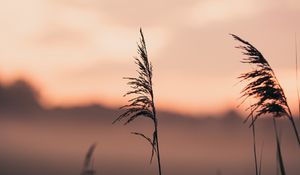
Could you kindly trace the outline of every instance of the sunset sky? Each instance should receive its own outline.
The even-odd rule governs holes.
[[[249,41],[259,49],[270,62],[287,94],[289,101],[295,112],[297,104],[295,74],[295,33],[297,33],[300,48],[300,0],[164,0],[154,0],[150,1],[138,0],[123,1],[110,0],[10,0],[0,2],[0,79],[7,83],[19,78],[23,78],[31,82],[39,91],[41,95],[41,101],[47,106],[66,106],[90,103],[99,103],[115,107],[125,104],[126,99],[121,96],[129,89],[122,77],[136,75],[133,57],[137,55],[136,51],[139,34],[139,28],[142,26],[148,47],[148,53],[154,67],[154,82],[155,98],[159,108],[177,112],[192,113],[212,113],[219,112],[235,107],[238,103],[238,99],[242,84],[234,85],[239,81],[235,78],[242,72],[250,70],[250,66],[239,63],[242,56],[239,50],[234,48],[238,43],[227,34],[234,33]]]

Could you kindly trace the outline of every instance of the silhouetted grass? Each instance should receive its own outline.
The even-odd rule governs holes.
[[[273,122],[275,134],[276,140],[276,148],[277,158],[277,162],[279,166],[279,168],[281,175],[285,175],[286,173],[284,164],[282,154],[280,142],[278,129],[277,125],[276,120],[277,119],[273,118]]]
[[[260,153],[260,159],[258,173],[260,175],[262,174],[262,167],[263,153],[264,143],[262,143],[262,145]]]
[[[150,162],[151,163],[155,153],[157,158],[159,175],[162,175],[161,166],[159,149],[158,136],[158,123],[154,101],[154,96],[152,86],[152,64],[149,62],[145,39],[141,28],[140,30],[140,41],[138,45],[138,50],[139,58],[135,58],[135,62],[138,66],[138,71],[137,69],[138,74],[137,78],[133,77],[125,77],[125,79],[129,80],[128,83],[132,89],[131,91],[127,92],[124,96],[130,95],[134,96],[129,101],[128,100],[129,104],[121,107],[121,109],[125,109],[125,112],[118,117],[113,123],[114,123],[123,119],[126,119],[125,125],[133,121],[139,117],[146,117],[152,120],[154,127],[153,131],[152,138],[150,138],[141,133],[135,132],[131,133],[142,137],[147,140],[150,144],[152,148],[152,152]]]
[[[276,119],[285,116],[291,121],[299,146],[300,144],[299,135],[289,106],[284,91],[281,86],[273,70],[268,62],[261,53],[253,45],[237,36],[238,35],[231,34],[234,39],[242,43],[238,48],[243,50],[242,54],[243,53],[246,57],[242,59],[241,63],[246,63],[254,66],[252,71],[241,74],[238,78],[242,81],[247,81],[248,83],[241,93],[241,98],[244,98],[241,104],[242,104],[249,98],[253,98],[257,100],[257,102],[249,106],[246,110],[250,110],[250,113],[245,120],[245,123],[250,117],[252,118],[251,125],[253,133],[254,145],[254,152],[256,171],[257,175],[261,170],[261,166],[259,171],[257,165],[256,149],[255,138],[255,121],[261,116],[267,114],[271,114],[273,119],[273,123],[275,132],[276,141],[277,157],[281,174],[281,175],[285,175],[285,171],[277,128]]]
[[[262,169],[262,162],[263,148],[263,144],[262,146],[260,154],[260,159],[258,163],[258,158],[257,158],[259,153],[257,151],[256,135],[256,127],[254,122],[251,127],[252,129],[253,146],[253,151],[255,166],[255,171],[256,175],[261,175]],[[253,115],[251,117],[253,123],[254,117],[253,119]]]
[[[300,120],[300,102],[299,88],[298,84],[299,80],[298,69],[298,50],[297,46],[298,48],[297,43],[297,36],[295,33],[295,59],[296,75],[296,87],[297,91],[298,105],[298,114],[299,116],[298,116]]]
[[[249,82],[246,86],[242,91],[241,98],[244,98],[241,104],[245,101],[250,97],[257,99],[257,102],[251,105],[245,110],[250,110],[250,113],[246,119],[245,122],[254,114],[254,119],[251,123],[251,127],[257,118],[265,114],[272,114],[272,116],[277,118],[285,116],[289,119],[295,132],[296,136],[299,145],[300,147],[300,141],[298,132],[289,106],[284,91],[281,86],[273,70],[270,65],[261,53],[252,45],[248,42],[235,35],[231,34],[234,39],[242,43],[243,45],[236,47],[243,50],[243,53],[246,57],[242,59],[241,63],[246,63],[254,66],[255,67],[252,71],[245,73],[241,74],[238,78],[242,81],[247,81]]]
[[[256,143],[256,133],[255,128],[255,124],[254,122],[251,128],[252,128],[253,146],[254,159],[255,163],[255,169],[256,175],[259,175],[259,170],[257,158],[257,154]],[[251,117],[253,122],[253,119],[254,121],[253,115]]]
[[[96,147],[96,144],[92,144],[89,148],[86,154],[82,170],[81,175],[95,175],[96,173],[96,172],[93,167],[93,154]]]

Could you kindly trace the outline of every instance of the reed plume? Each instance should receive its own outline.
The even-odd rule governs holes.
[[[241,63],[246,63],[254,66],[254,70],[242,74],[238,77],[241,81],[245,81],[249,82],[242,91],[241,94],[242,101],[240,105],[244,103],[248,98],[252,98],[257,99],[257,102],[251,105],[246,110],[251,111],[245,120],[245,123],[253,114],[254,118],[250,126],[261,116],[267,114],[271,114],[275,118],[283,117],[287,117],[291,123],[295,133],[299,145],[300,147],[300,141],[298,132],[289,106],[284,91],[279,82],[273,70],[268,62],[259,50],[256,49],[253,45],[237,36],[238,35],[231,34],[234,39],[242,43],[242,45],[235,47],[243,50],[242,54],[243,53],[246,57],[242,59]]]
[[[154,101],[154,97],[152,85],[152,64],[149,62],[145,39],[141,28],[140,30],[140,36],[141,34],[140,40],[138,44],[138,52],[139,58],[135,57],[135,63],[138,67],[137,71],[138,75],[137,77],[123,77],[128,80],[128,84],[132,89],[123,96],[127,96],[129,95],[133,96],[128,102],[129,104],[120,107],[126,111],[120,115],[113,123],[120,121],[124,119],[125,121],[124,125],[128,124],[132,122],[136,119],[140,117],[145,117],[150,119],[153,123],[154,127],[153,131],[152,138],[148,137],[142,133],[136,132],[132,132],[132,134],[139,136],[145,139],[151,145],[152,151],[150,161],[151,164],[154,155],[156,155],[157,159],[159,175],[162,174],[161,170],[161,166],[159,150],[158,135],[158,123]]]

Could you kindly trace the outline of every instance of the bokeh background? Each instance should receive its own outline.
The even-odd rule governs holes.
[[[86,150],[94,142],[98,143],[95,156],[95,167],[99,174],[156,174],[156,164],[149,165],[150,148],[144,141],[130,134],[131,131],[151,132],[151,123],[142,120],[132,125],[124,127],[120,124],[111,126],[111,122],[121,113],[116,108],[126,103],[126,98],[121,97],[128,89],[124,76],[134,76],[136,67],[133,62],[139,37],[139,27],[143,28],[150,58],[154,67],[154,93],[160,119],[161,150],[165,174],[254,174],[251,141],[251,131],[243,121],[245,105],[237,109],[239,93],[244,84],[237,84],[237,75],[250,69],[249,65],[242,65],[240,61],[242,57],[241,52],[233,47],[239,44],[230,37],[228,33],[234,33],[251,42],[264,54],[274,69],[286,93],[294,114],[298,116],[297,103],[295,61],[295,39],[300,40],[300,1],[294,0],[222,0],[150,1],[138,0],[123,1],[109,0],[12,0],[0,2],[0,154],[0,174],[7,175],[55,175],[79,174]],[[258,124],[258,137],[259,147],[263,147],[263,172],[274,175],[276,171],[273,128],[267,118]],[[288,174],[299,174],[300,170],[297,164],[300,160],[300,152],[296,145],[294,136],[287,121],[282,120],[281,125],[283,148]]]

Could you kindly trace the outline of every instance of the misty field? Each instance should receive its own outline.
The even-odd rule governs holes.
[[[95,106],[66,109],[58,109],[49,111],[31,112],[27,111],[25,115],[20,111],[1,114],[1,137],[2,143],[0,147],[1,155],[1,175],[17,175],[21,174],[28,175],[67,175],[80,174],[85,154],[91,144],[97,142],[95,153],[94,168],[98,174],[109,174],[113,175],[126,174],[156,174],[155,164],[149,165],[151,149],[144,140],[129,133],[138,130],[151,133],[151,126],[146,120],[137,121],[138,126],[121,127],[117,125],[110,125],[118,111]],[[189,116],[160,112],[160,120],[162,158],[165,174],[172,174],[176,175],[187,174],[195,175],[201,174],[216,175],[218,171],[222,174],[238,175],[242,174],[247,175],[255,174],[252,149],[251,131],[248,126],[242,124],[243,120],[236,114],[232,112],[218,116],[197,116],[201,118],[193,118]],[[257,123],[258,135],[257,139],[260,145],[264,144],[262,170],[262,174],[275,174],[276,164],[273,127],[271,120],[262,120]],[[286,160],[287,173],[291,175],[297,175],[300,170],[298,165],[300,160],[299,149],[288,121],[282,121],[281,134],[284,159]],[[261,146],[257,147],[261,151]]]

